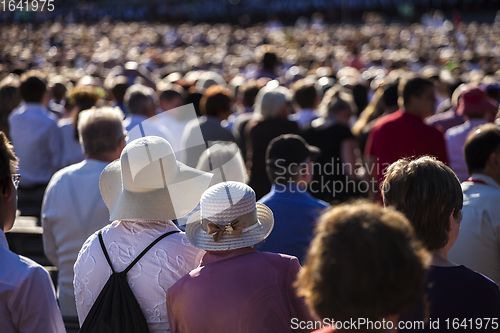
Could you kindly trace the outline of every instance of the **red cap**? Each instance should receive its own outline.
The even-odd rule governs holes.
[[[464,91],[460,96],[458,104],[457,113],[458,115],[475,116],[473,115],[479,116],[485,114],[491,114],[496,115],[498,111],[498,102],[489,97],[485,89],[479,86],[473,86]]]

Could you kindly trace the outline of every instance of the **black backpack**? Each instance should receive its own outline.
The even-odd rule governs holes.
[[[101,247],[103,251],[107,261],[113,272],[87,315],[79,332],[82,333],[136,333],[149,332],[146,319],[127,281],[126,276],[129,270],[157,243],[164,238],[180,231],[172,231],[164,234],[156,239],[145,249],[135,259],[124,271],[118,273],[114,271],[103,241],[101,231],[99,231],[98,235]]]

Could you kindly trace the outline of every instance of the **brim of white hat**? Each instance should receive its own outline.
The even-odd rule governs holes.
[[[197,206],[203,193],[207,189],[213,174],[197,170],[177,161],[179,171],[176,177],[167,186],[167,188],[163,188],[140,192],[132,192],[124,189],[121,177],[122,173],[120,159],[110,163],[103,171],[100,178],[100,188],[103,199],[110,213],[110,221],[127,219],[128,220],[140,219],[149,220],[172,220],[185,216]]]
[[[256,244],[268,237],[272,230],[274,225],[274,218],[271,209],[265,205],[260,203],[256,203],[257,215],[259,226],[245,232],[240,235],[223,234],[217,242],[214,241],[213,234],[207,234],[207,232],[202,229],[201,216],[200,210],[192,214],[188,220],[186,227],[186,236],[189,242],[195,247],[207,251],[223,251],[236,249],[251,246]]]

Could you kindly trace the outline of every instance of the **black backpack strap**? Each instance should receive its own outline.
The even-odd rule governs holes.
[[[150,249],[160,241],[166,237],[172,234],[180,232],[179,230],[174,230],[176,231],[171,231],[166,233],[162,235],[156,239],[136,257],[134,261],[121,273],[126,274],[127,274],[130,269],[147,253]],[[109,263],[109,258],[108,261]]]
[[[108,254],[105,247],[102,236],[102,232],[103,231],[99,230],[98,235],[100,244],[103,252],[110,267],[113,273],[115,273],[114,269],[113,268]]]

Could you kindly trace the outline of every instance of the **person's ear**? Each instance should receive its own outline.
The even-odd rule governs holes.
[[[4,202],[10,201],[12,198],[14,185],[12,181],[8,180],[6,181],[5,181],[2,187],[2,192],[1,196]]]
[[[494,152],[492,152],[488,158],[487,163],[490,167],[492,170],[496,170],[500,171],[500,153]]]
[[[455,219],[453,215],[454,215],[454,210],[453,210],[449,217],[449,229],[450,231],[454,231],[455,225],[455,223],[453,223]]]

